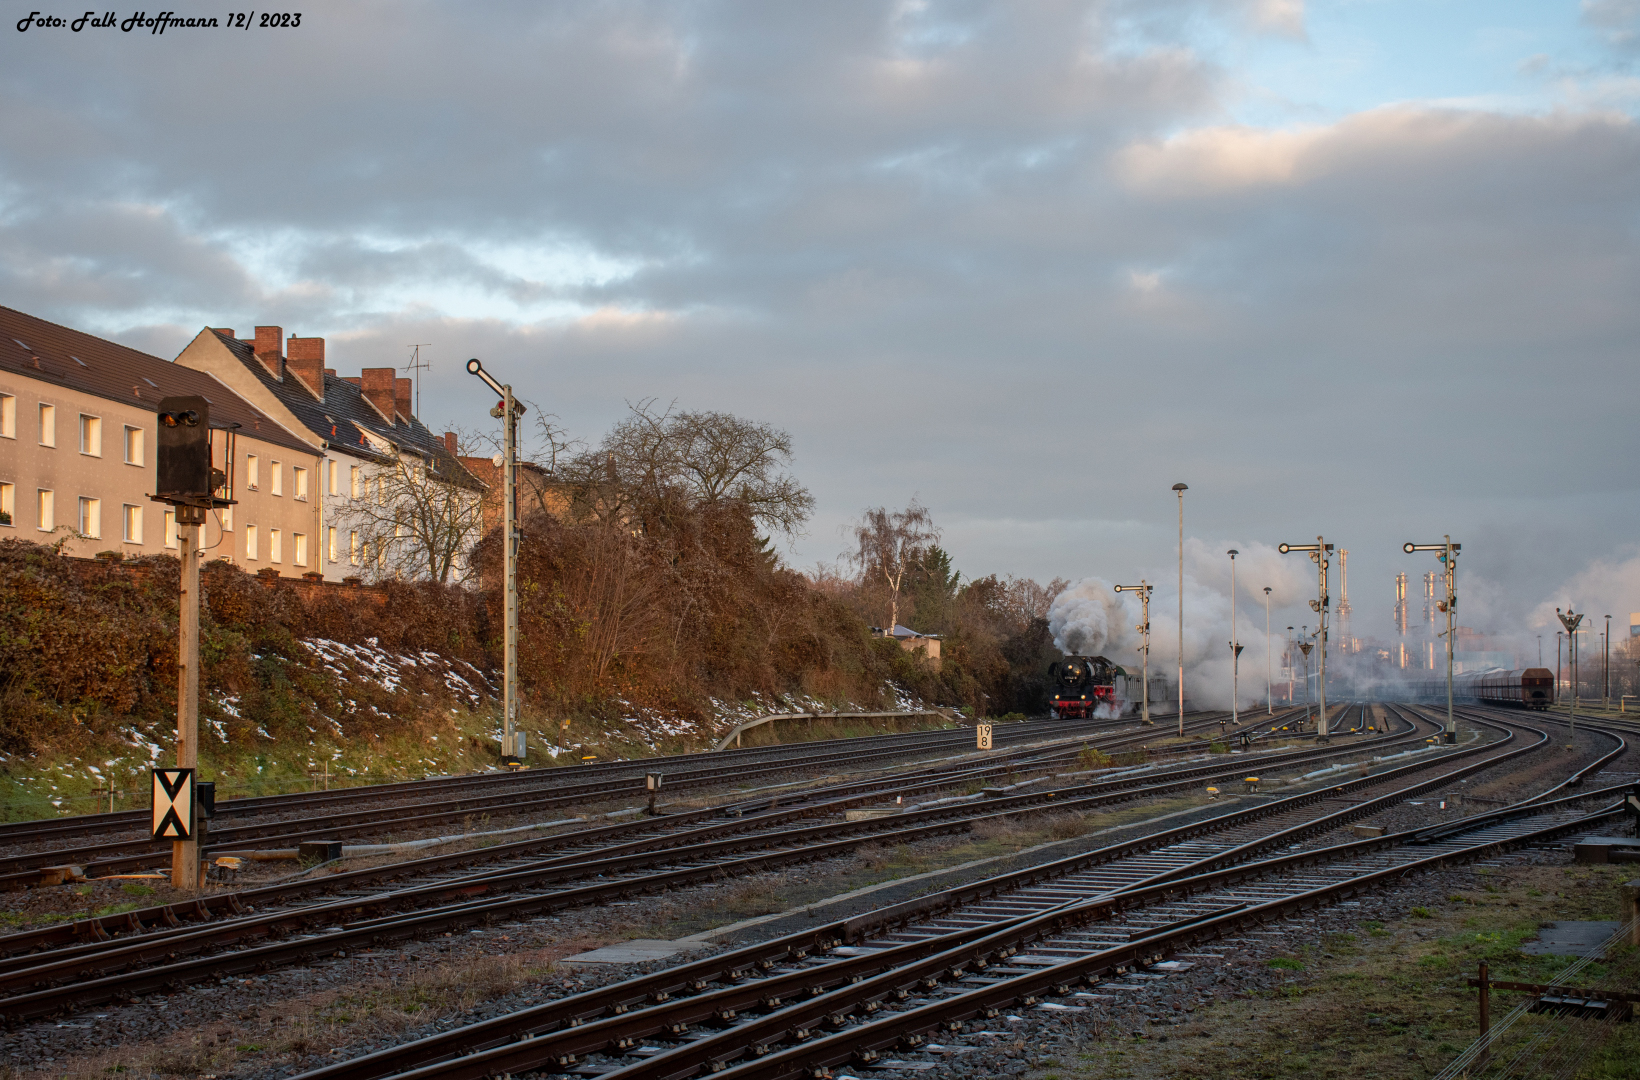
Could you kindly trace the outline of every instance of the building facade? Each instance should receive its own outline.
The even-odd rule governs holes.
[[[391,368],[364,368],[358,377],[339,377],[326,363],[324,338],[285,336],[280,326],[257,326],[254,337],[241,340],[228,328],[204,328],[176,359],[177,365],[211,375],[303,440],[319,460],[312,484],[319,569],[327,579],[410,577],[459,582],[468,578],[470,552],[482,535],[484,486],[457,460],[455,434],[434,435],[413,415],[411,382]]]
[[[148,497],[155,487],[156,410],[162,397],[195,395],[208,401],[213,463],[229,475],[235,505],[212,512],[206,526],[206,557],[234,562],[253,572],[270,567],[286,577],[319,570],[320,507],[313,484],[323,459],[312,446],[212,376],[9,308],[0,307],[0,535],[59,545],[66,554],[84,557],[107,551],[133,556],[176,552],[175,512]]]

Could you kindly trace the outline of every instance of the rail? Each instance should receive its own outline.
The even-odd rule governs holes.
[[[810,712],[783,713],[771,714],[740,723],[724,736],[714,748],[714,752],[726,750],[732,741],[737,749],[741,744],[741,735],[746,731],[780,720],[798,720],[901,718],[921,716],[937,716],[947,719],[957,719],[949,713],[938,709],[874,712],[834,712],[830,713]]]

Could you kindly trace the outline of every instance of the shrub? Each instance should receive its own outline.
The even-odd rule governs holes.
[[[1305,966],[1302,962],[1294,958],[1286,957],[1274,957],[1267,961],[1268,966],[1274,969],[1298,971],[1304,970]]]

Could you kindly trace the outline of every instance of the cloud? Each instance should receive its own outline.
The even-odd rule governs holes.
[[[1192,576],[1222,574],[1223,546],[1247,551],[1324,532],[1350,546],[1362,627],[1387,627],[1401,540],[1453,531],[1475,548],[1476,579],[1497,582],[1497,619],[1518,621],[1563,575],[1563,561],[1610,550],[1636,532],[1633,342],[1640,340],[1639,129],[1628,113],[1577,106],[1530,116],[1480,101],[1445,108],[1407,100],[1285,129],[1232,124],[1248,41],[1308,33],[1301,4],[1237,0],[744,4],[489,5],[478,19],[464,8],[413,1],[329,6],[303,34],[234,37],[24,36],[0,75],[0,281],[5,303],[172,355],[202,326],[271,324],[328,338],[338,368],[403,364],[409,342],[434,342],[424,401],[435,427],[482,424],[489,404],[459,365],[476,355],[582,436],[595,437],[637,398],[736,411],[789,429],[820,508],[799,561],[833,555],[837,529],[864,505],[897,505],[921,491],[965,571],[1124,577],[1167,570],[1175,547],[1173,481],[1188,480],[1188,531],[1247,539],[1205,550]],[[1576,522],[1569,554],[1545,542],[1548,521]],[[1620,7],[1589,6],[1589,26],[1622,28]]]

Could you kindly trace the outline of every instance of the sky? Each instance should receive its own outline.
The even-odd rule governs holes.
[[[75,18],[81,9],[9,3],[0,80],[0,303],[172,358],[203,325],[323,337],[342,374],[424,356],[422,419],[435,429],[485,427],[489,396],[461,366],[473,355],[574,434],[594,441],[636,401],[733,412],[790,430],[816,517],[786,551],[799,568],[836,559],[863,508],[922,500],[966,575],[1177,580],[1179,481],[1184,483],[1191,578],[1228,592],[1227,555],[1325,538],[1348,550],[1356,633],[1389,633],[1396,571],[1418,580],[1437,564],[1400,544],[1459,540],[1461,622],[1525,639],[1543,631],[1557,603],[1619,617],[1640,609],[1635,360],[1640,342],[1640,0],[1175,0],[757,3],[327,3],[287,28],[15,28],[30,11]],[[1243,606],[1278,587],[1277,627],[1303,621],[1311,564],[1271,555],[1237,578]]]

